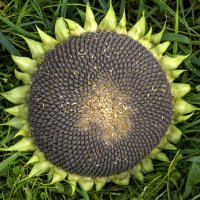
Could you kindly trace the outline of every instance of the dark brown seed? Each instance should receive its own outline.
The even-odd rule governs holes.
[[[158,144],[166,132],[171,121],[172,109],[172,98],[169,85],[165,75],[157,61],[148,50],[136,41],[126,36],[111,32],[98,32],[94,33],[87,33],[80,36],[73,37],[67,41],[59,45],[45,56],[43,63],[39,67],[33,78],[28,102],[29,110],[29,122],[35,143],[44,154],[46,158],[56,165],[70,172],[86,176],[105,176],[117,174],[121,172],[126,171],[134,166],[149,154],[154,147]]]

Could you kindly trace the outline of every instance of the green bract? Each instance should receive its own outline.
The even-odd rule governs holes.
[[[144,13],[139,21],[129,30],[126,29],[126,20],[125,11],[124,13],[119,23],[118,23],[111,3],[108,12],[99,24],[96,23],[94,15],[89,4],[87,4],[86,11],[86,15],[84,28],[72,20],[61,17],[57,19],[55,26],[55,39],[48,35],[37,27],[37,30],[42,42],[39,42],[23,37],[27,43],[33,58],[14,56],[16,55],[12,55],[12,58],[21,71],[15,70],[15,76],[25,84],[9,91],[1,94],[4,97],[9,101],[16,104],[14,107],[5,109],[5,111],[15,116],[9,121],[4,124],[19,129],[15,137],[20,136],[24,136],[19,142],[12,146],[7,148],[1,148],[0,151],[32,151],[33,155],[30,159],[27,164],[34,165],[29,175],[29,178],[43,174],[53,168],[53,178],[50,183],[51,184],[62,181],[67,178],[72,187],[74,193],[77,183],[79,184],[87,191],[91,190],[95,184],[95,186],[97,191],[101,190],[107,182],[112,182],[121,185],[128,185],[131,176],[142,181],[144,177],[144,174],[151,172],[154,170],[152,159],[156,159],[164,162],[169,161],[168,157],[161,150],[176,150],[175,144],[179,142],[182,134],[180,130],[174,125],[180,122],[186,120],[191,117],[194,111],[200,109],[183,100],[182,97],[190,91],[190,84],[174,83],[174,81],[184,70],[177,69],[180,64],[189,56],[187,55],[179,55],[172,57],[165,55],[165,53],[171,42],[160,43],[165,27],[165,25],[160,33],[152,34],[152,28],[148,31],[145,30],[145,26],[146,22]],[[45,158],[43,154],[35,145],[31,136],[31,131],[29,127],[27,98],[30,90],[31,80],[33,75],[37,69],[38,64],[42,63],[44,55],[56,46],[74,36],[78,36],[86,32],[95,32],[97,31],[113,31],[117,33],[126,35],[140,43],[150,51],[160,64],[166,75],[171,88],[173,99],[174,110],[171,124],[168,129],[164,137],[157,146],[153,149],[149,155],[133,168],[125,172],[116,175],[104,177],[86,177],[71,173],[57,167],[47,160]]]

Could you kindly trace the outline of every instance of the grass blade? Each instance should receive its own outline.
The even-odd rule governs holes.
[[[14,54],[18,56],[21,56],[20,52],[17,50],[7,38],[8,37],[5,37],[3,33],[0,33],[0,41],[1,45],[11,54]]]
[[[17,152],[15,153],[6,159],[1,162],[0,165],[0,171],[6,168],[7,167],[9,167],[7,166],[13,163],[13,161],[14,161],[21,155],[20,152]]]
[[[0,20],[7,24],[8,25],[14,30],[20,33],[25,36],[30,37],[32,39],[38,40],[39,38],[39,36],[34,35],[34,34],[27,31],[26,31],[20,27],[12,23],[8,18],[1,16],[0,15]]]

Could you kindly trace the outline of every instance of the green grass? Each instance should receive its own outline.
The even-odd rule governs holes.
[[[27,166],[26,163],[32,153],[0,152],[0,199],[10,200],[35,199],[45,199],[49,200],[58,199],[81,199],[102,200],[106,199],[121,200],[137,200],[142,199],[146,200],[163,199],[179,200],[186,199],[194,200],[200,198],[200,112],[195,112],[194,116],[179,126],[183,133],[182,141],[176,146],[180,149],[176,152],[166,152],[170,158],[170,162],[161,163],[155,161],[155,171],[146,175],[143,182],[133,178],[131,180],[129,186],[118,186],[111,183],[107,184],[101,192],[92,191],[87,193],[79,186],[75,195],[71,196],[70,186],[67,181],[54,185],[47,185],[52,176],[52,172],[49,172],[47,176],[43,176],[27,179],[31,166]],[[135,23],[140,17],[143,11],[145,11],[148,27],[152,26],[154,32],[160,31],[166,21],[166,31],[161,41],[172,41],[169,50],[169,54],[191,54],[189,58],[180,67],[186,70],[177,81],[191,84],[192,88],[191,92],[184,97],[187,101],[200,107],[200,18],[200,0],[185,1],[181,0],[126,0],[117,1],[113,0],[114,8],[119,20],[122,15],[125,7],[129,27]],[[14,88],[21,83],[14,76],[14,71],[15,67],[10,55],[12,53],[16,55],[30,56],[28,48],[20,35],[23,35],[36,40],[39,40],[36,30],[36,25],[49,34],[54,36],[54,25],[58,16],[63,16],[71,19],[83,25],[86,0],[59,0],[10,0],[0,1],[0,93]],[[5,147],[14,144],[18,139],[13,139],[16,130],[10,127],[4,126],[0,126],[0,147]],[[109,5],[107,0],[94,1],[90,1],[98,23],[101,20]],[[0,125],[12,117],[4,112],[4,108],[13,106],[0,95]]]

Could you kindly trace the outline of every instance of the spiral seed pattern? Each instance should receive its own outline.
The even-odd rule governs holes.
[[[86,33],[79,36],[72,37],[67,41],[59,45],[46,55],[43,62],[38,68],[34,76],[28,100],[29,112],[29,122],[34,142],[43,153],[48,160],[67,171],[81,175],[94,177],[99,176],[107,176],[117,174],[133,167],[150,153],[153,148],[157,145],[165,134],[170,124],[172,112],[172,98],[170,88],[165,74],[157,61],[148,50],[136,41],[126,36],[111,32],[96,32],[94,33]]]

